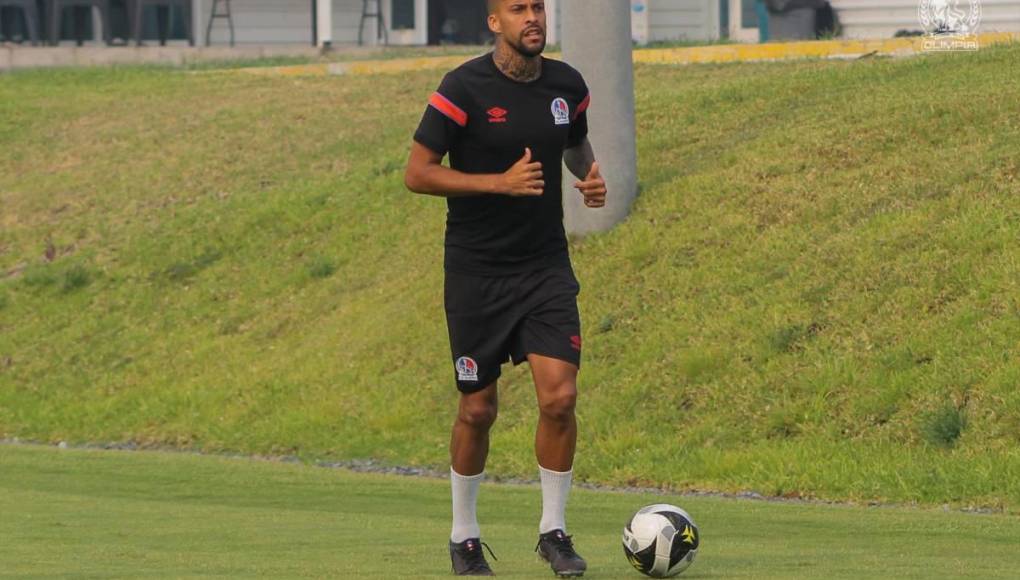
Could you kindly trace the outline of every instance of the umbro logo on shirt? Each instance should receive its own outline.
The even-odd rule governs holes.
[[[496,106],[489,109],[486,113],[489,115],[489,119],[488,119],[490,123],[503,123],[507,121],[506,114],[507,116],[508,111],[500,107]]]

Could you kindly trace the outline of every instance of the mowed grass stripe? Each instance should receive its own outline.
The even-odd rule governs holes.
[[[1,445],[0,460],[0,576],[12,578],[49,577],[219,577],[446,578],[449,574],[445,545],[449,527],[449,485],[444,480],[354,473],[302,465],[160,452],[126,452]],[[703,546],[690,578],[1015,578],[1015,539],[1020,536],[1020,518],[897,508],[860,508],[573,490],[567,521],[590,565],[589,578],[639,578],[628,566],[619,545],[620,528],[634,510],[648,503],[671,502],[689,509],[701,527]],[[533,555],[541,495],[538,486],[485,484],[480,495],[480,515],[485,537],[501,560],[493,563],[502,578],[545,578],[552,575]]]

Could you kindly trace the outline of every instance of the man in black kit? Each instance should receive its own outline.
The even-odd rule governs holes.
[[[540,56],[545,46],[546,16],[543,0],[488,0],[488,24],[496,39],[494,51],[466,63],[446,75],[430,99],[413,141],[405,177],[406,187],[415,192],[446,197],[448,206],[444,262],[445,278],[444,299],[456,384],[461,396],[451,441],[453,524],[449,546],[454,572],[459,575],[493,575],[482,551],[475,504],[489,448],[489,432],[497,413],[497,383],[502,362],[530,362],[540,412],[535,444],[544,505],[536,550],[559,576],[581,576],[587,568],[566,533],[565,508],[571,483],[576,437],[576,377],[580,366],[581,334],[576,298],[581,288],[571,267],[563,224],[561,180],[563,162],[579,180],[575,184],[589,209],[605,206],[606,187],[587,136],[588,89],[580,73],[567,64]],[[448,152],[451,167],[440,165]]]

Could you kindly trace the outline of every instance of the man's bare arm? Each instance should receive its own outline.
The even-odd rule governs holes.
[[[441,165],[443,156],[414,141],[405,173],[405,186],[413,192],[446,197],[462,197],[483,193],[502,194],[514,196],[533,196],[542,194],[544,185],[540,163],[531,161],[530,150],[525,149],[525,155],[506,172],[499,174],[471,174],[458,171]]]

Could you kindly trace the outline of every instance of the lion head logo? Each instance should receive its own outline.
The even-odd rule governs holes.
[[[980,0],[920,0],[919,9],[919,20],[926,33],[930,35],[941,35],[959,37],[963,37],[975,35],[981,18],[981,9]]]

